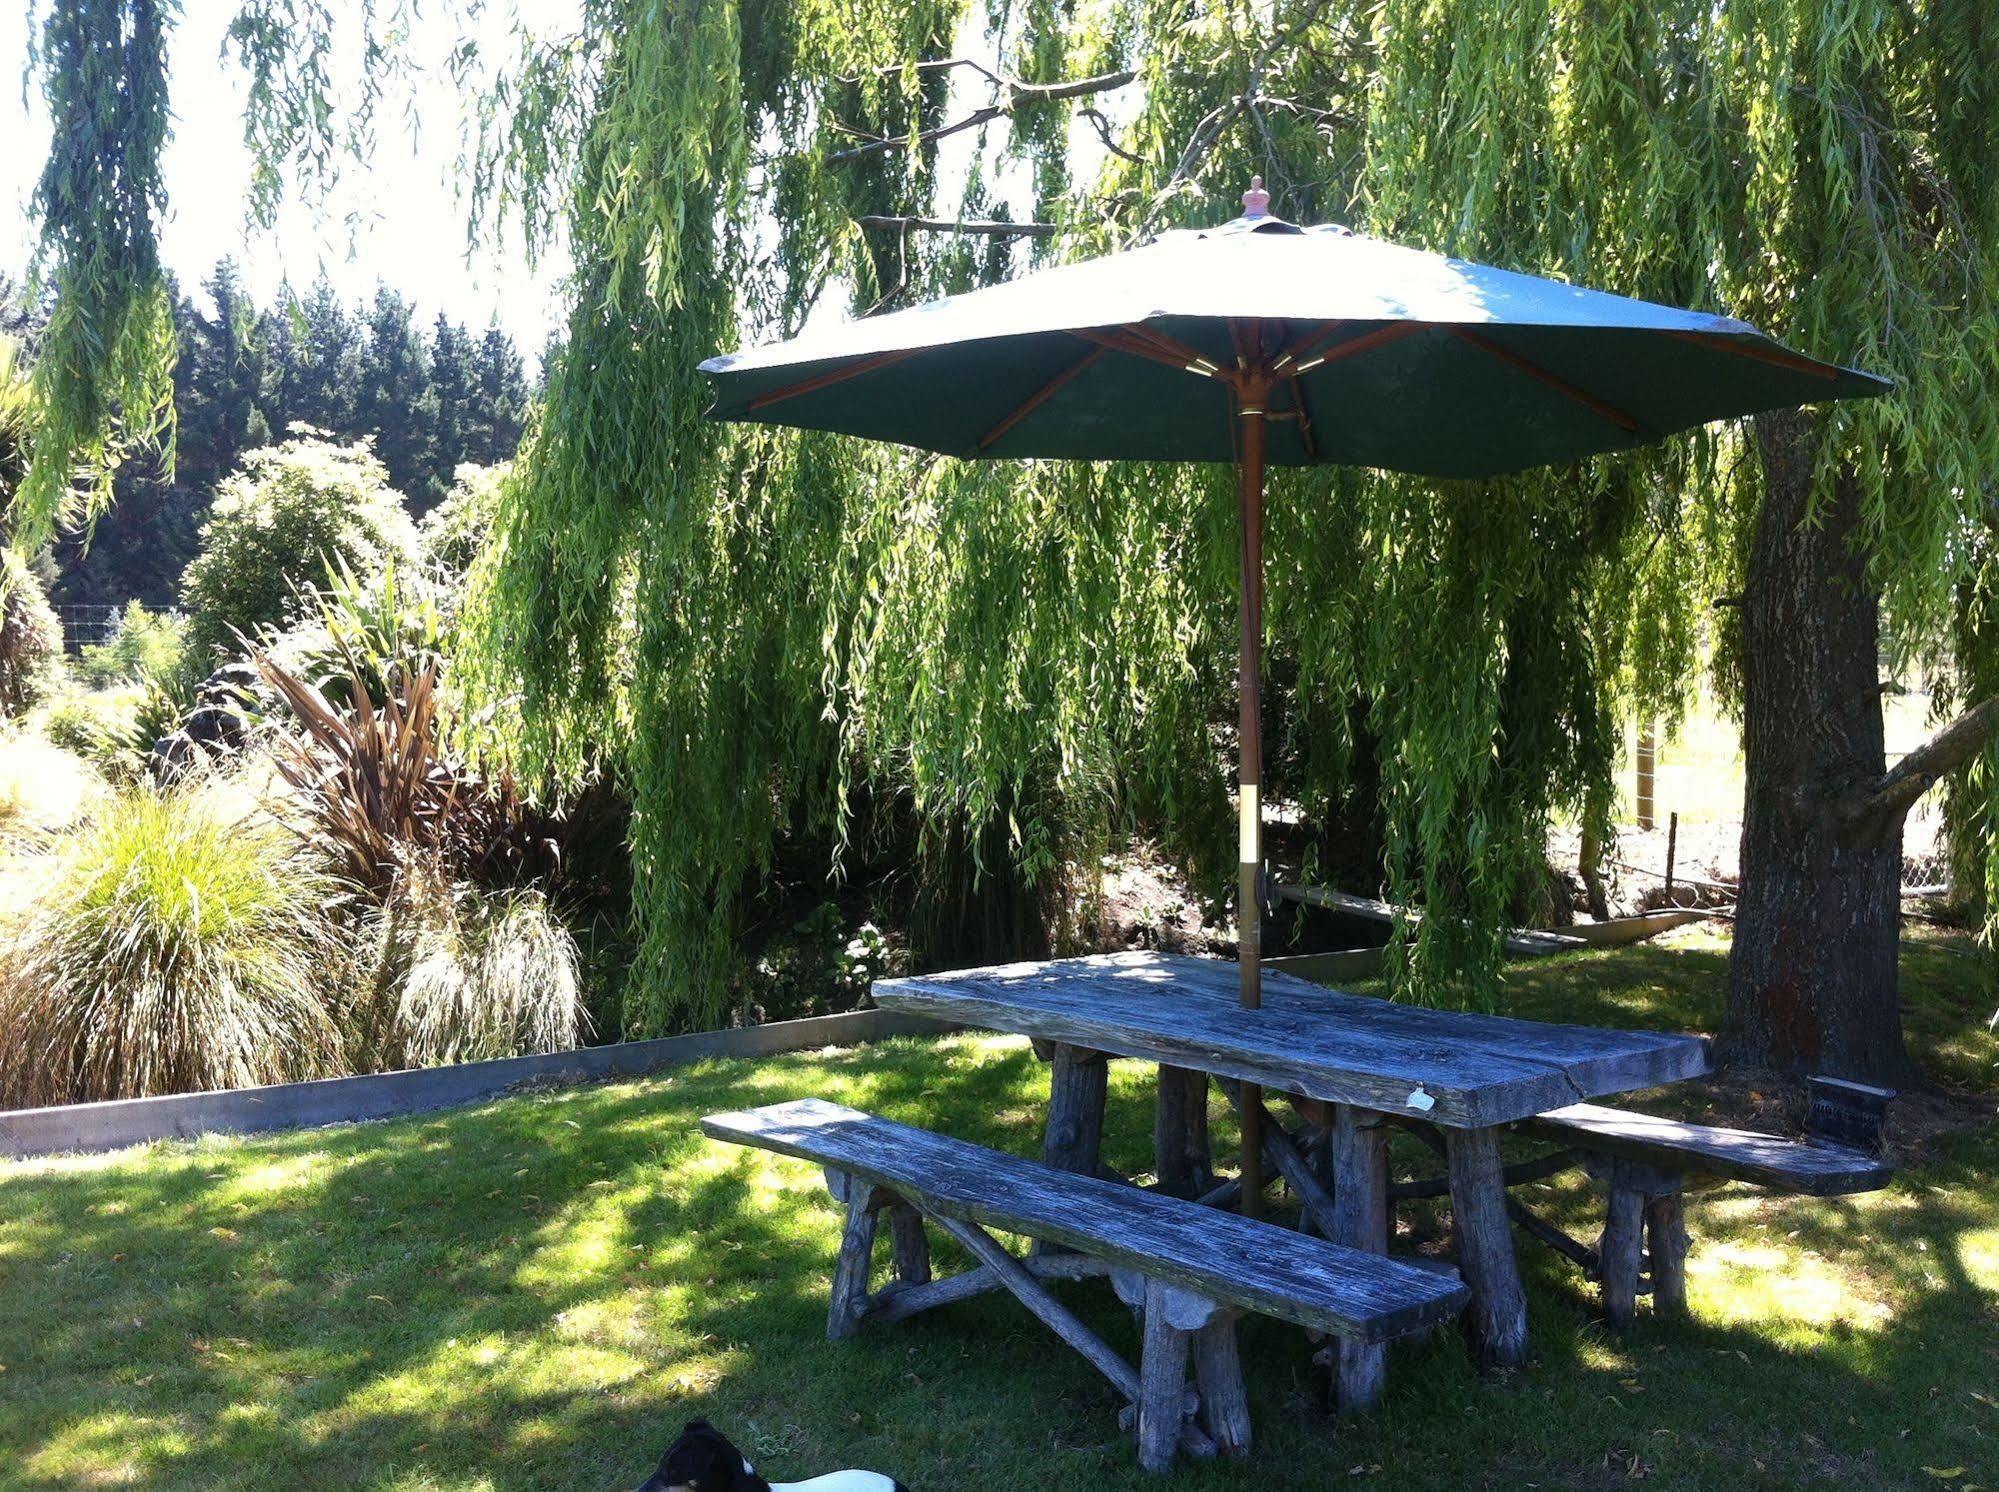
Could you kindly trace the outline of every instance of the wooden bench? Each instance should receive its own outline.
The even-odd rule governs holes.
[[[1424,1330],[1462,1310],[1469,1294],[1459,1279],[1094,1176],[1075,1174],[814,1099],[704,1117],[701,1129],[713,1139],[787,1154],[821,1165],[848,1212],[832,1288],[828,1335],[845,1338],[870,1320],[892,1320],[1002,1287],[1103,1373],[1128,1402],[1125,1417],[1136,1424],[1140,1465],[1151,1472],[1166,1469],[1178,1448],[1199,1455],[1246,1453],[1251,1431],[1233,1329],[1236,1312],[1255,1312],[1347,1339],[1377,1343]],[[1046,1278],[1109,1273],[1120,1296],[1141,1315],[1143,1344],[1137,1371],[1048,1291]],[[943,1280],[931,1278],[924,1219],[967,1249],[979,1266]],[[889,1217],[896,1278],[879,1291],[871,1288],[877,1218]],[[987,1227],[1076,1251],[1019,1258],[1001,1245]],[[1196,1387],[1186,1386],[1190,1353]]]
[[[1606,1314],[1613,1325],[1624,1326],[1633,1318],[1636,1296],[1649,1288],[1656,1310],[1681,1311],[1685,1306],[1685,1261],[1688,1245],[1682,1196],[1691,1178],[1739,1182],[1783,1193],[1827,1197],[1880,1189],[1892,1178],[1892,1168],[1881,1157],[1881,1126],[1892,1092],[1835,1079],[1812,1078],[1806,1137],[1794,1141],[1747,1130],[1688,1123],[1595,1104],[1573,1104],[1522,1123],[1520,1129],[1581,1151],[1608,1194],[1606,1224],[1594,1256]]]

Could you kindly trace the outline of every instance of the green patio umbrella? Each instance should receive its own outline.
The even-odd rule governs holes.
[[[1260,177],[1243,197],[1244,215],[1218,228],[1174,232],[1131,250],[703,362],[717,389],[711,417],[843,432],[961,457],[1234,463],[1237,469],[1241,547],[1239,955],[1243,1006],[1258,1006],[1262,886],[1260,693],[1263,468],[1333,463],[1455,478],[1498,475],[1633,446],[1711,421],[1829,399],[1879,395],[1886,381],[1795,353],[1740,320],[1640,301],[1411,249],[1334,226],[1302,227],[1271,217]],[[1244,1106],[1244,1206],[1254,1211],[1261,1188],[1260,1095],[1247,1089]]]

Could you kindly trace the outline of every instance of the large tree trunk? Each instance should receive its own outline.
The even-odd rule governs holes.
[[[1765,490],[1741,609],[1746,785],[1739,905],[1729,975],[1723,1054],[1728,1060],[1903,1086],[1914,1076],[1901,1032],[1897,968],[1902,823],[1908,802],[1874,800],[1886,778],[1878,653],[1879,608],[1857,543],[1859,494],[1844,481],[1814,523],[1807,524],[1815,446],[1809,416],[1793,412],[1757,418]]]

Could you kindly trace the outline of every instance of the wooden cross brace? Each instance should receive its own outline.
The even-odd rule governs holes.
[[[925,1310],[1002,1287],[1103,1374],[1127,1401],[1120,1424],[1137,1430],[1140,1466],[1149,1471],[1165,1471],[1178,1449],[1198,1458],[1244,1454],[1250,1445],[1250,1425],[1234,1330],[1236,1312],[1185,1289],[1109,1268],[1102,1260],[1079,1254],[1046,1254],[1018,1259],[978,1224],[918,1209],[894,1193],[828,1169],[829,1191],[848,1208],[834,1273],[827,1334],[836,1340],[851,1336],[870,1320],[901,1320]],[[1055,1296],[1043,1281],[1112,1273],[1120,1296],[1140,1312],[1144,1332],[1140,1363],[1136,1370]],[[932,1279],[923,1222],[927,1219],[979,1261],[977,1267],[940,1280]],[[894,1280],[878,1292],[871,1289],[873,1250],[881,1214],[888,1214],[894,1236]],[[1196,1387],[1186,1383],[1191,1356]]]

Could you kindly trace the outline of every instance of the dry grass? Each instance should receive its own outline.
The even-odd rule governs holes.
[[[77,824],[106,797],[108,789],[102,777],[81,755],[30,733],[0,736],[0,841],[40,841]]]
[[[485,892],[446,880],[433,863],[413,857],[381,906],[368,914],[361,942],[368,965],[353,982],[354,993],[343,1018],[356,1066],[365,1070],[440,1064],[571,1048],[587,1039],[589,1031],[576,943],[538,891]]]

